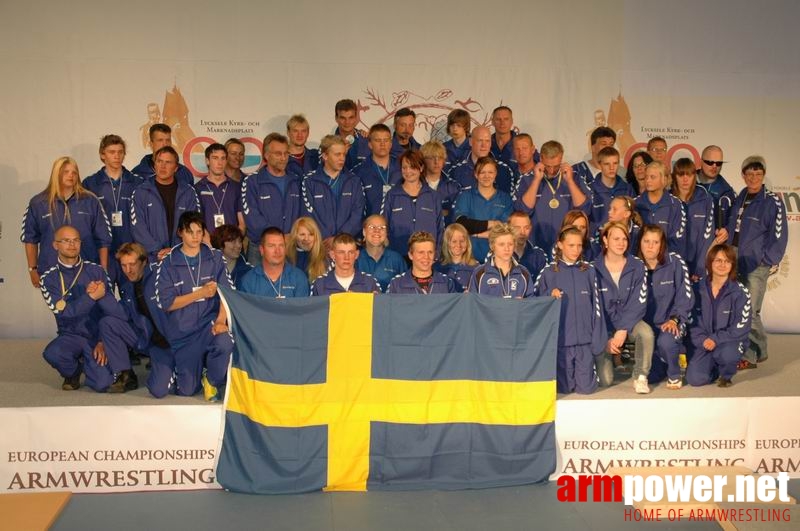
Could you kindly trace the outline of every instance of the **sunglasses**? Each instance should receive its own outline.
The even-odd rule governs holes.
[[[722,167],[724,161],[714,161],[703,159],[702,158],[703,163],[704,163],[709,166],[713,166]]]

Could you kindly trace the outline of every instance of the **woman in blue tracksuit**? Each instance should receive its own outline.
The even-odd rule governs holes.
[[[454,223],[447,226],[443,235],[440,260],[436,265],[436,269],[453,279],[458,292],[464,292],[468,286],[474,270],[478,263],[473,257],[470,237],[466,229],[460,223]]]
[[[487,262],[478,266],[475,270],[470,281],[468,292],[479,294],[505,298],[526,298],[533,295],[533,280],[528,270],[514,259],[515,239],[515,233],[511,226],[505,223],[494,227],[489,232],[489,243],[491,255]]]
[[[495,180],[497,176],[498,164],[489,156],[479,158],[475,165],[475,175],[478,185],[461,192],[456,201],[454,209],[454,217],[456,221],[465,227],[470,234],[475,258],[480,262],[484,261],[488,253],[488,232],[493,226],[505,222],[513,211],[511,195],[495,188]]]
[[[746,288],[737,281],[736,253],[733,247],[723,244],[717,244],[710,249],[706,261],[707,276],[698,283],[696,289],[696,300],[693,320],[690,330],[690,335],[693,354],[687,369],[686,377],[689,384],[695,386],[705,385],[717,381],[718,387],[729,387],[737,369],[737,364],[745,349],[751,325],[752,308],[749,294]]]
[[[641,217],[635,209],[634,198],[627,196],[616,196],[610,202],[608,212],[608,222],[622,222],[628,229],[630,245],[628,253],[632,255],[637,255],[638,251],[639,233],[642,222]],[[600,226],[593,236],[590,242],[592,249],[593,256],[597,256],[601,255]]]
[[[644,183],[645,189],[635,200],[635,207],[642,219],[643,223],[660,225],[667,236],[668,250],[684,255],[685,250],[686,220],[684,211],[679,200],[669,193],[667,183],[668,173],[662,162],[654,161],[646,166]]]
[[[610,386],[613,382],[613,369],[610,357],[620,355],[626,340],[632,340],[635,345],[635,363],[633,373],[633,381],[635,392],[639,394],[646,394],[650,392],[647,381],[652,360],[654,336],[652,329],[642,320],[645,315],[647,296],[647,287],[644,264],[639,258],[627,255],[629,244],[629,234],[626,226],[619,222],[608,222],[601,232],[603,255],[592,263],[597,272],[599,290],[605,314],[605,319],[609,337],[604,351],[595,359],[601,386]]]
[[[100,201],[94,194],[83,187],[80,181],[77,164],[74,159],[65,156],[57,158],[53,165],[48,186],[43,191],[32,198],[23,216],[21,240],[24,244],[31,284],[39,289],[40,275],[57,264],[57,254],[53,244],[55,232],[63,225],[71,225],[79,232],[81,243],[81,257],[86,260],[97,263],[107,270],[108,266],[108,250],[112,242],[112,235],[110,226]]]
[[[211,236],[211,243],[214,248],[219,250],[225,259],[226,267],[231,280],[236,287],[240,287],[240,282],[244,275],[252,269],[253,265],[249,264],[242,253],[244,235],[237,225],[226,224],[217,227],[215,231]]]
[[[420,151],[405,151],[399,158],[398,162],[402,172],[403,180],[391,188],[384,198],[380,213],[385,217],[388,224],[389,248],[403,256],[408,253],[408,243],[410,236],[416,232],[427,232],[435,236],[437,249],[444,226],[441,207],[441,199],[427,184],[422,177],[425,167],[424,159]]]
[[[304,216],[295,220],[286,239],[286,258],[291,264],[305,272],[311,282],[323,275],[329,270],[330,262],[326,254],[320,229],[312,217]]]
[[[687,224],[684,250],[681,254],[688,266],[691,279],[695,282],[705,275],[705,257],[708,250],[714,243],[724,243],[728,234],[720,229],[721,239],[715,242],[714,206],[713,197],[702,187],[697,186],[697,180],[695,164],[693,160],[688,158],[681,158],[674,164],[672,191],[673,195],[679,199],[684,210]]]
[[[746,186],[736,198],[731,209],[727,227],[728,243],[736,247],[738,257],[737,268],[739,279],[747,288],[751,296],[754,310],[749,341],[739,368],[755,368],[758,362],[768,359],[767,338],[761,318],[761,310],[769,276],[777,272],[786,250],[788,239],[788,226],[785,207],[780,197],[764,186],[766,170],[766,160],[758,155],[747,157],[742,164],[742,176]]]
[[[652,384],[657,383],[667,378],[666,388],[676,390],[682,388],[681,369],[678,356],[685,351],[683,340],[694,303],[694,295],[685,261],[676,253],[667,253],[666,237],[662,229],[656,225],[645,225],[641,230],[639,249],[639,258],[646,264],[648,289],[647,306],[644,321],[652,328],[655,335],[655,346],[652,365],[648,381]]]
[[[569,226],[573,226],[580,230],[583,239],[582,246],[582,260],[590,262],[601,254],[601,246],[599,240],[599,234],[597,244],[593,246],[589,238],[589,226],[590,224],[588,215],[580,209],[575,209],[567,212],[562,221],[560,231]],[[552,248],[551,256],[555,256],[557,245]]]
[[[597,284],[595,268],[581,259],[583,236],[579,229],[569,226],[560,231],[557,240],[554,262],[545,267],[534,285],[534,294],[540,296],[552,296],[561,299],[557,360],[557,392],[589,394],[597,389],[597,376],[595,370],[595,354],[603,351],[607,337]]]

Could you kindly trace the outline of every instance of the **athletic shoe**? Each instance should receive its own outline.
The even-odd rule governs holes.
[[[724,378],[720,377],[717,382],[717,386],[723,388],[730,387],[732,384],[731,380],[729,379]]]
[[[738,362],[737,366],[737,370],[740,370],[753,369],[757,368],[757,363],[753,363],[747,360],[743,359]]]
[[[139,386],[138,377],[132,369],[128,371],[123,371],[127,373],[127,377],[125,381],[125,391],[132,391],[138,389]]]
[[[637,394],[650,394],[650,389],[647,381],[647,377],[644,375],[639,375],[634,381],[634,389]]]
[[[204,400],[211,402],[217,402],[221,400],[221,397],[217,388],[210,383],[205,374],[204,374],[201,381],[203,390]]]
[[[679,379],[668,379],[667,383],[666,385],[667,389],[673,390],[677,390],[681,388],[682,386],[682,381],[679,377]]]
[[[71,377],[64,378],[62,385],[62,390],[68,391],[72,391],[80,389],[80,371],[77,374]]]

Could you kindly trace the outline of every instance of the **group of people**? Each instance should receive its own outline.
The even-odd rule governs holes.
[[[150,357],[147,387],[153,396],[204,394],[210,401],[222,397],[233,340],[218,292],[220,284],[256,295],[275,298],[321,296],[344,292],[407,294],[471,293],[508,298],[547,296],[561,299],[557,360],[558,392],[592,393],[599,385],[611,385],[625,353],[632,352],[632,381],[636,393],[648,393],[650,384],[665,381],[670,390],[683,385],[682,359],[689,358],[684,377],[689,384],[729,386],[737,370],[755,367],[767,358],[766,336],[759,317],[767,280],[777,269],[786,248],[787,228],[783,203],[764,186],[766,161],[758,155],[746,158],[740,170],[746,187],[737,195],[721,174],[724,153],[717,145],[704,148],[699,169],[691,158],[667,162],[667,141],[657,136],[631,157],[623,176],[614,130],[600,126],[590,134],[591,158],[573,165],[564,163],[562,144],[551,140],[537,147],[529,134],[514,131],[512,110],[504,105],[493,110],[492,127],[473,127],[469,113],[457,109],[447,116],[448,142],[416,143],[414,110],[406,108],[396,111],[393,130],[381,122],[364,131],[358,129],[358,107],[350,99],[335,103],[336,131],[323,137],[318,150],[307,147],[309,123],[301,114],[290,117],[285,134],[272,133],[263,138],[263,162],[253,174],[242,173],[245,145],[236,138],[205,148],[207,174],[196,181],[171,145],[171,128],[155,123],[149,130],[152,151],[130,172],[123,165],[127,145],[118,135],[104,135],[98,151],[104,167],[81,182],[76,162],[67,156],[55,160],[47,189],[32,198],[23,218],[22,236],[32,285],[40,288],[57,321],[59,335],[45,348],[44,357],[64,377],[63,390],[78,389],[81,381],[96,391],[123,392],[139,387],[131,362],[137,352]]]

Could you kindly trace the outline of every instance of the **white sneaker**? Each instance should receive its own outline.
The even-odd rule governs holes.
[[[634,389],[637,394],[650,394],[650,389],[647,381],[647,377],[644,375],[639,375],[634,381]]]
[[[678,379],[668,379],[666,386],[666,388],[672,390],[676,390],[681,389],[682,385],[682,381],[679,377]]]

